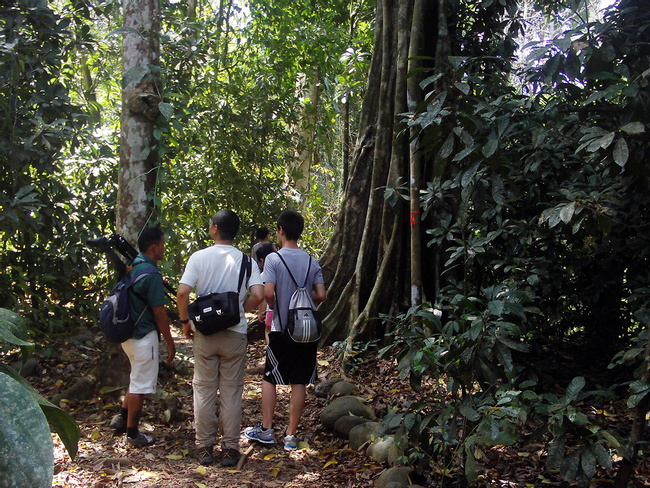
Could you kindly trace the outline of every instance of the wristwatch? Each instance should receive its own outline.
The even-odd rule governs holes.
[[[188,322],[190,321],[189,317],[188,319],[182,320],[179,321],[183,324],[189,323]]]

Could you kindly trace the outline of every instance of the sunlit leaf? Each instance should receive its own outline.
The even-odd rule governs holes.
[[[562,207],[559,214],[560,218],[563,222],[567,224],[570,222],[573,217],[576,207],[576,202],[572,202]]]
[[[319,454],[319,458],[322,459],[323,459],[330,455],[330,454],[338,452],[338,449],[334,448],[331,448],[324,451],[323,451]]]

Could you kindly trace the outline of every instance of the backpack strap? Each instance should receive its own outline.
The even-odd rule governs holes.
[[[279,253],[280,252],[276,251],[273,253],[277,254],[280,259],[289,273],[290,276],[294,284],[297,288],[301,288],[298,284],[286,262],[283,258]],[[303,283],[302,288],[305,288],[308,280],[309,274],[311,268],[311,264],[312,258],[310,254],[309,257],[309,261],[306,274],[305,279]]]
[[[151,264],[144,261],[140,261],[132,266],[128,273],[129,275],[127,284],[130,283],[128,290],[131,293],[141,301],[145,305],[142,311],[134,323],[134,327],[137,326],[149,306],[148,302],[145,296],[142,295],[134,289],[135,284],[150,274],[160,273],[157,267],[151,265]],[[137,272],[133,272],[133,269],[141,264],[149,264],[149,267],[140,268]]]
[[[252,263],[250,257],[243,253],[242,254],[242,260],[240,270],[238,283],[237,290],[238,294],[241,289],[242,284],[244,281],[244,277],[247,276],[247,282],[251,275],[252,271]]]
[[[130,291],[144,303],[148,305],[146,298],[139,293],[135,291],[133,287],[137,282],[144,278],[149,274],[160,273],[158,268],[144,261],[139,261],[139,262],[131,266],[131,268],[128,272],[129,277],[128,278],[131,284]],[[137,272],[133,272],[134,268],[141,264],[149,264],[149,266],[144,268],[139,268]]]

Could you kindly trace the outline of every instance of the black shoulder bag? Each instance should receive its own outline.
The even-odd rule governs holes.
[[[240,313],[239,294],[245,275],[250,276],[251,270],[251,263],[250,259],[246,254],[242,253],[242,262],[239,275],[237,290],[233,292],[213,293],[199,296],[188,308],[188,314],[196,329],[204,335],[210,335],[238,324],[241,320]]]

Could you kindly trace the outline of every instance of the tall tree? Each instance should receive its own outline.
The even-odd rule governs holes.
[[[423,99],[416,80],[424,72],[437,79],[450,71],[449,56],[496,54],[494,65],[506,61],[514,49],[514,44],[499,51],[498,46],[509,24],[498,19],[514,7],[514,2],[450,2],[443,0],[414,5],[412,1],[380,0],[377,4],[375,41],[351,172],[347,183],[335,232],[322,261],[331,299],[324,304],[326,341],[347,337],[350,342],[368,330],[379,313],[398,309],[420,300],[418,270],[410,278],[411,250],[416,253],[415,262],[417,266],[418,241],[423,237],[419,230],[418,182],[433,162],[430,157],[427,167],[414,139],[409,152],[408,133],[398,123],[399,115],[429,102]],[[414,62],[425,59],[408,88],[407,83],[409,57]],[[410,215],[400,194],[408,190],[408,182],[413,182]],[[414,229],[415,240],[409,242],[409,227]],[[428,284],[436,280],[432,272],[427,275]],[[423,31],[421,25],[436,26]],[[424,265],[435,265],[430,258]],[[473,32],[469,37],[462,32]]]
[[[158,69],[160,53],[159,40],[160,18],[159,0],[123,0],[124,27],[123,32],[123,62],[121,133],[120,148],[120,164],[118,180],[117,230],[131,242],[135,242],[142,228],[151,220],[154,207],[152,195],[158,175],[158,152],[151,150],[155,147],[154,130],[155,121],[160,113],[159,106],[161,101]]]
[[[69,285],[83,273],[78,242],[74,237],[77,233],[77,207],[72,191],[60,177],[62,156],[78,149],[81,130],[88,119],[70,98],[68,80],[61,72],[68,58],[70,12],[58,16],[46,2],[18,1],[0,4],[0,146],[0,262],[4,271],[0,280],[0,306],[20,310],[43,329],[51,329],[61,316],[62,309],[56,305],[74,303],[75,286]]]

